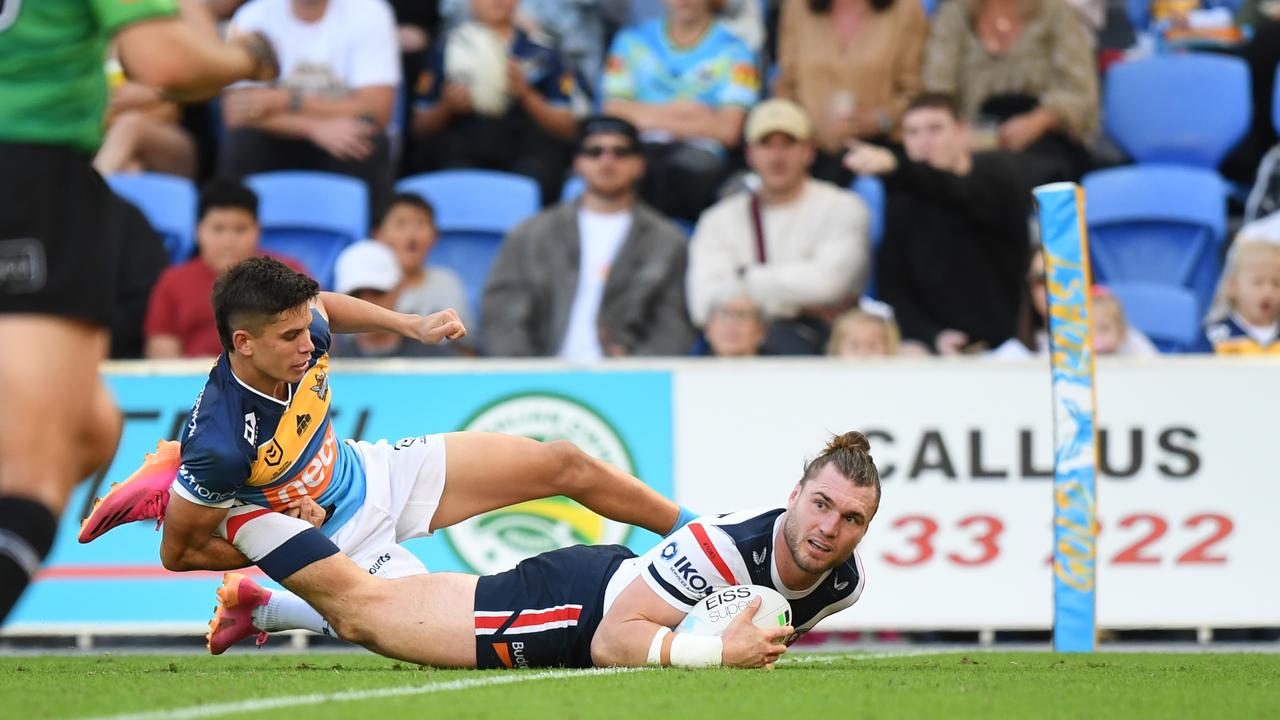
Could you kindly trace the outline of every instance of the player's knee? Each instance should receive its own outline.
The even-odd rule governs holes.
[[[556,440],[546,444],[549,452],[553,455],[557,471],[553,475],[552,481],[557,492],[562,495],[573,497],[589,488],[594,476],[591,470],[593,460],[574,444],[566,440]]]
[[[378,611],[376,603],[369,603],[361,602],[351,605],[359,610],[341,613],[341,615],[328,618],[331,628],[339,638],[347,642],[358,645],[377,652],[381,638],[375,618]]]
[[[350,643],[367,647],[374,639],[374,634],[370,625],[363,618],[357,617],[353,613],[327,618],[330,627],[339,639]]]

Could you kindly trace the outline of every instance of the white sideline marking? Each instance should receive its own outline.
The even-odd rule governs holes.
[[[425,685],[395,687],[343,692],[275,697],[164,710],[101,716],[87,720],[183,720],[335,702],[355,701],[380,698],[409,696],[541,680],[607,675],[645,670],[647,668],[595,668],[582,670],[576,669],[533,672],[516,672],[480,678],[459,680]]]

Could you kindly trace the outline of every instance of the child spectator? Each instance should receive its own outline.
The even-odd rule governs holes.
[[[989,354],[996,359],[1019,359],[1048,356],[1050,350],[1047,316],[1048,312],[1045,265],[1043,254],[1038,248],[1032,252],[1030,266],[1026,280],[1027,293],[1019,313],[1018,334],[998,347]],[[1090,291],[1093,299],[1094,344],[1096,355],[1150,356],[1158,354],[1156,346],[1139,330],[1127,324],[1120,301],[1104,287],[1096,286]]]
[[[474,317],[461,280],[453,270],[440,266],[428,266],[425,261],[438,238],[433,207],[421,197],[413,194],[396,194],[377,222],[372,234],[374,239],[386,245],[396,256],[401,273],[395,310],[405,313],[427,315],[449,308],[454,309],[465,326],[471,327]]]
[[[1091,289],[1094,347],[1096,355],[1147,356],[1158,354],[1158,350],[1146,335],[1128,324],[1121,301],[1104,286],[1096,285]]]
[[[827,356],[841,358],[861,358],[894,356],[899,354],[900,333],[891,307],[884,303],[865,298],[859,302],[859,306],[845,312],[835,320],[830,341],[827,347]]]
[[[714,304],[705,326],[705,336],[709,346],[711,355],[718,357],[751,357],[758,356],[766,335],[766,324],[761,310],[748,297],[738,296]]]
[[[198,256],[186,262],[167,268],[160,276],[150,296],[144,328],[145,356],[152,359],[186,357],[213,357],[221,354],[222,348],[215,322],[210,297],[215,279],[229,268],[248,258],[261,254],[272,255],[298,272],[305,272],[304,268],[293,259],[262,252],[259,246],[261,232],[257,217],[258,199],[255,193],[237,180],[215,179],[202,189],[198,207],[198,223],[196,228]]]
[[[1215,354],[1223,355],[1256,354],[1280,354],[1280,272],[1280,246],[1269,242],[1238,239],[1229,252],[1225,270],[1208,317],[1206,337]]]
[[[393,251],[381,242],[363,241],[346,247],[335,262],[335,291],[390,309],[396,307],[397,291],[402,275],[399,261]],[[391,332],[375,332],[354,334],[334,334],[332,356],[360,358],[397,357],[422,357],[442,354],[439,348],[425,345]]]

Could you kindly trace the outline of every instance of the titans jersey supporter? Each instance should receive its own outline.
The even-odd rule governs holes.
[[[1280,354],[1280,322],[1268,327],[1257,327],[1249,326],[1235,314],[1219,322],[1211,324],[1206,328],[1205,335],[1214,353],[1218,355],[1247,355]]]
[[[314,348],[308,370],[299,383],[289,386],[287,400],[277,400],[242,383],[232,371],[226,351],[218,358],[180,436],[182,461],[174,487],[183,498],[201,505],[230,508],[236,500],[278,510],[306,495],[330,513],[324,527],[330,534],[345,523],[365,499],[365,473],[354,448],[336,439],[330,415],[329,361],[330,327],[319,311],[312,309],[309,331]]]
[[[630,100],[648,104],[661,104],[684,100],[692,100],[714,108],[728,105],[749,108],[759,100],[759,81],[754,54],[747,45],[719,22],[713,22],[705,37],[694,47],[676,47],[668,36],[663,20],[654,20],[619,32],[610,49],[604,76],[604,93],[608,99]]]

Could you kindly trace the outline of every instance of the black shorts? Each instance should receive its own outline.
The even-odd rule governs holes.
[[[0,142],[0,314],[13,313],[51,314],[78,319],[105,326],[109,323],[116,296],[119,239],[121,202],[92,167],[87,156],[62,146]]]
[[[617,545],[602,546],[574,546],[541,554],[522,562],[510,571],[479,578],[475,593],[476,656],[478,668],[592,667],[591,642],[603,616],[604,593],[609,580],[622,562],[636,556],[628,548]]]

